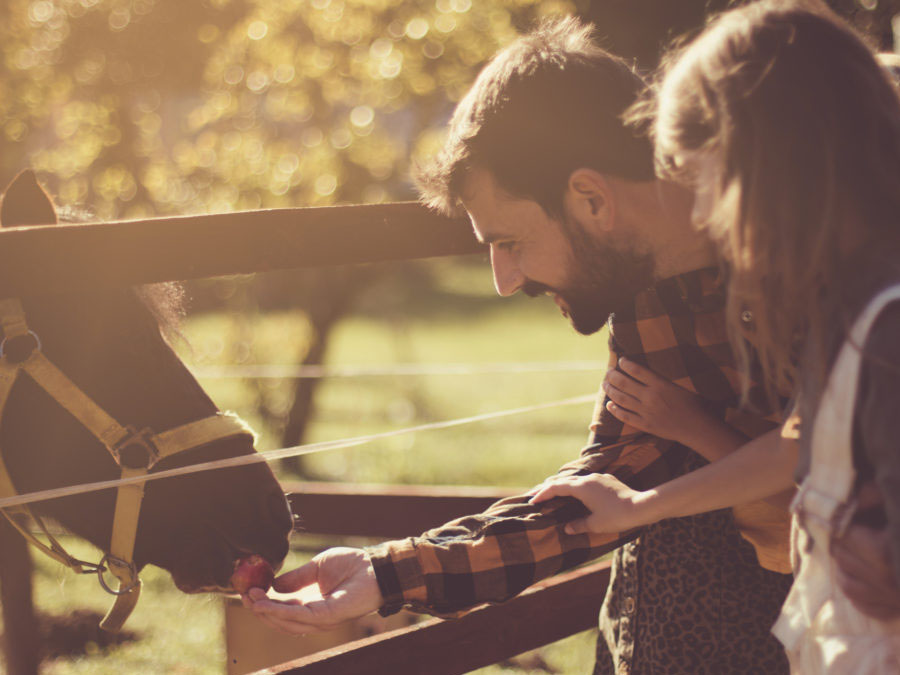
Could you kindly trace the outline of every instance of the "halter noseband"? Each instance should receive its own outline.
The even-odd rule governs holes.
[[[17,299],[0,300],[0,324],[4,335],[0,348],[0,420],[13,385],[21,372],[26,374],[74,417],[104,445],[120,468],[122,479],[146,475],[160,459],[221,439],[253,433],[236,415],[220,413],[159,433],[121,425],[82,391],[43,354],[39,337],[28,328],[21,304]],[[53,559],[81,574],[96,573],[102,588],[117,597],[99,626],[114,633],[119,630],[134,608],[140,595],[141,584],[133,557],[144,484],[144,482],[118,486],[109,551],[97,564],[73,558],[48,530],[41,517],[32,513],[27,505],[0,509],[10,522],[27,540]],[[0,498],[18,496],[0,452]],[[26,515],[36,522],[50,543],[42,542],[14,517],[16,513]],[[110,588],[103,575],[108,570],[118,581],[118,589]]]

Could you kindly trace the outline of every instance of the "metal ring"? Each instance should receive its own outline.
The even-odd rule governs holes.
[[[106,592],[112,595],[117,596],[125,595],[131,592],[139,584],[139,579],[134,562],[127,563],[109,554],[105,554],[98,564],[97,573],[98,579],[101,586]],[[129,567],[132,573],[132,581],[127,587],[116,590],[112,589],[105,581],[103,574],[109,568],[104,564],[108,562],[113,562],[113,564]]]
[[[6,354],[5,351],[7,343],[10,337],[15,338],[21,337],[25,335],[30,335],[34,340],[36,344],[34,350],[42,351],[42,344],[38,335],[33,330],[29,330],[24,334],[4,337],[0,345],[0,359],[5,358]]]

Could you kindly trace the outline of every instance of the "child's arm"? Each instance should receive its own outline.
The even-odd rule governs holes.
[[[797,454],[796,443],[781,438],[778,428],[751,441],[726,457],[647,491],[635,491],[608,474],[557,477],[537,488],[531,502],[538,503],[557,497],[575,497],[592,512],[588,517],[568,523],[565,530],[571,534],[586,532],[623,532],[667,518],[687,516],[755,501],[782,492],[792,486]]]
[[[618,363],[624,374],[615,370],[608,371],[603,387],[608,397],[607,408],[616,418],[636,428],[662,438],[674,440],[692,449],[709,461],[720,459],[747,443],[749,439],[721,420],[709,413],[703,406],[698,396],[667,380],[634,362],[623,358]]]

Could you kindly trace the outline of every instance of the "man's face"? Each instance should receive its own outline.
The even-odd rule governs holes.
[[[489,244],[495,287],[500,296],[509,296],[520,290],[530,296],[549,294],[579,333],[591,334],[603,327],[609,315],[632,299],[634,294],[652,282],[652,261],[648,255],[640,255],[603,244],[573,221],[561,222],[552,218],[534,201],[512,197],[500,188],[489,171],[474,168],[466,179],[462,200],[479,240]]]

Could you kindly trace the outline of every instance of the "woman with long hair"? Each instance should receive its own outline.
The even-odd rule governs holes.
[[[694,224],[707,231],[721,253],[727,277],[729,329],[746,374],[761,368],[771,397],[791,393],[794,414],[779,434],[768,434],[703,468],[650,491],[636,493],[608,475],[557,479],[537,490],[534,501],[569,495],[582,500],[593,514],[570,525],[570,531],[610,531],[770,497],[801,482],[794,504],[795,583],[774,631],[787,648],[795,673],[900,673],[900,595],[891,596],[900,585],[900,100],[897,87],[865,42],[820,2],[758,2],[723,14],[666,66],[654,106],[653,126],[658,171],[695,189]],[[637,363],[624,363],[606,381],[610,412],[631,424],[694,446],[723,436],[722,424],[711,423],[685,394]],[[884,554],[866,562],[840,551],[847,530],[861,524],[880,534]],[[881,571],[886,575],[883,601],[855,606],[844,591]]]

